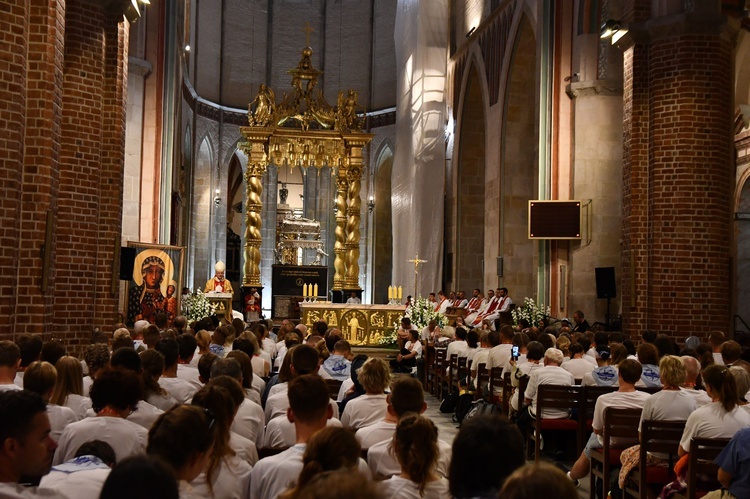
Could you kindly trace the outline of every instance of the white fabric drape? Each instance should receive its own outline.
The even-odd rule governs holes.
[[[419,294],[425,296],[430,292],[438,290],[441,282],[444,222],[446,77],[449,37],[448,28],[449,0],[399,0],[395,29],[396,59],[399,78],[397,85],[396,140],[392,182],[393,248],[393,282],[404,285],[404,295],[414,295],[414,264],[407,262],[418,253],[420,259],[428,260],[419,269]]]

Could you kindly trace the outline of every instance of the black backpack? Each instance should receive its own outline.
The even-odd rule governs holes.
[[[455,391],[451,391],[444,397],[440,405],[439,409],[441,413],[445,413],[447,414],[454,413],[456,409],[459,397],[459,393]]]
[[[453,417],[453,421],[459,424],[462,422],[471,409],[473,405],[474,399],[474,392],[469,390],[462,390],[458,395],[458,399],[455,410],[455,413]]]

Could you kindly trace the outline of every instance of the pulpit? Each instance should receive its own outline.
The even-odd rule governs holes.
[[[233,294],[231,293],[208,292],[205,295],[208,301],[212,305],[216,304],[215,314],[219,317],[225,317],[227,321],[231,323],[232,319],[232,304]]]

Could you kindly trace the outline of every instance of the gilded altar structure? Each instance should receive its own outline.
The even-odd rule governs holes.
[[[249,158],[245,174],[246,192],[246,214],[244,240],[244,262],[242,287],[261,287],[260,250],[262,239],[261,223],[263,176],[270,164],[279,167],[299,167],[319,172],[323,167],[330,167],[335,177],[336,195],[334,210],[336,223],[335,229],[333,290],[359,290],[359,267],[361,207],[360,190],[364,168],[363,149],[374,135],[363,132],[365,121],[364,109],[359,105],[357,91],[339,91],[336,106],[329,105],[317,83],[321,72],[312,66],[312,52],[309,44],[302,51],[302,56],[297,67],[288,71],[291,76],[291,87],[278,102],[272,88],[265,84],[260,86],[257,96],[248,106],[248,125],[240,128],[245,140],[239,145]],[[320,251],[325,251],[316,243],[296,243],[290,240],[276,250],[291,261],[295,247],[308,247],[312,244]]]
[[[400,321],[404,314],[404,305],[376,305],[317,303],[300,303],[301,317],[300,322],[310,327],[319,320],[323,320],[331,327],[338,327],[342,333],[342,338],[348,341],[353,345],[377,345],[379,340],[383,335],[390,334],[394,328],[399,326]]]

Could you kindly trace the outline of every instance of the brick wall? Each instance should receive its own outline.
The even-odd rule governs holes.
[[[31,332],[68,339],[72,345],[87,343],[93,326],[109,328],[116,321],[117,289],[111,290],[116,240],[121,224],[127,46],[128,26],[117,16],[104,10],[100,2],[81,0],[21,0],[7,3],[0,19],[0,114],[3,132],[0,136],[0,174],[3,184],[0,200],[0,337],[12,338],[18,333]],[[54,213],[48,290],[41,290],[43,272],[40,251],[45,242],[46,216],[48,209]]]
[[[650,42],[627,49],[625,59],[623,206],[623,302],[624,328],[636,336],[645,327],[682,337],[693,334],[705,336],[710,329],[728,327],[730,308],[730,267],[731,131],[732,46],[728,38],[697,23],[683,34],[667,36],[652,32]],[[689,19],[679,19],[679,23],[691,24]]]

